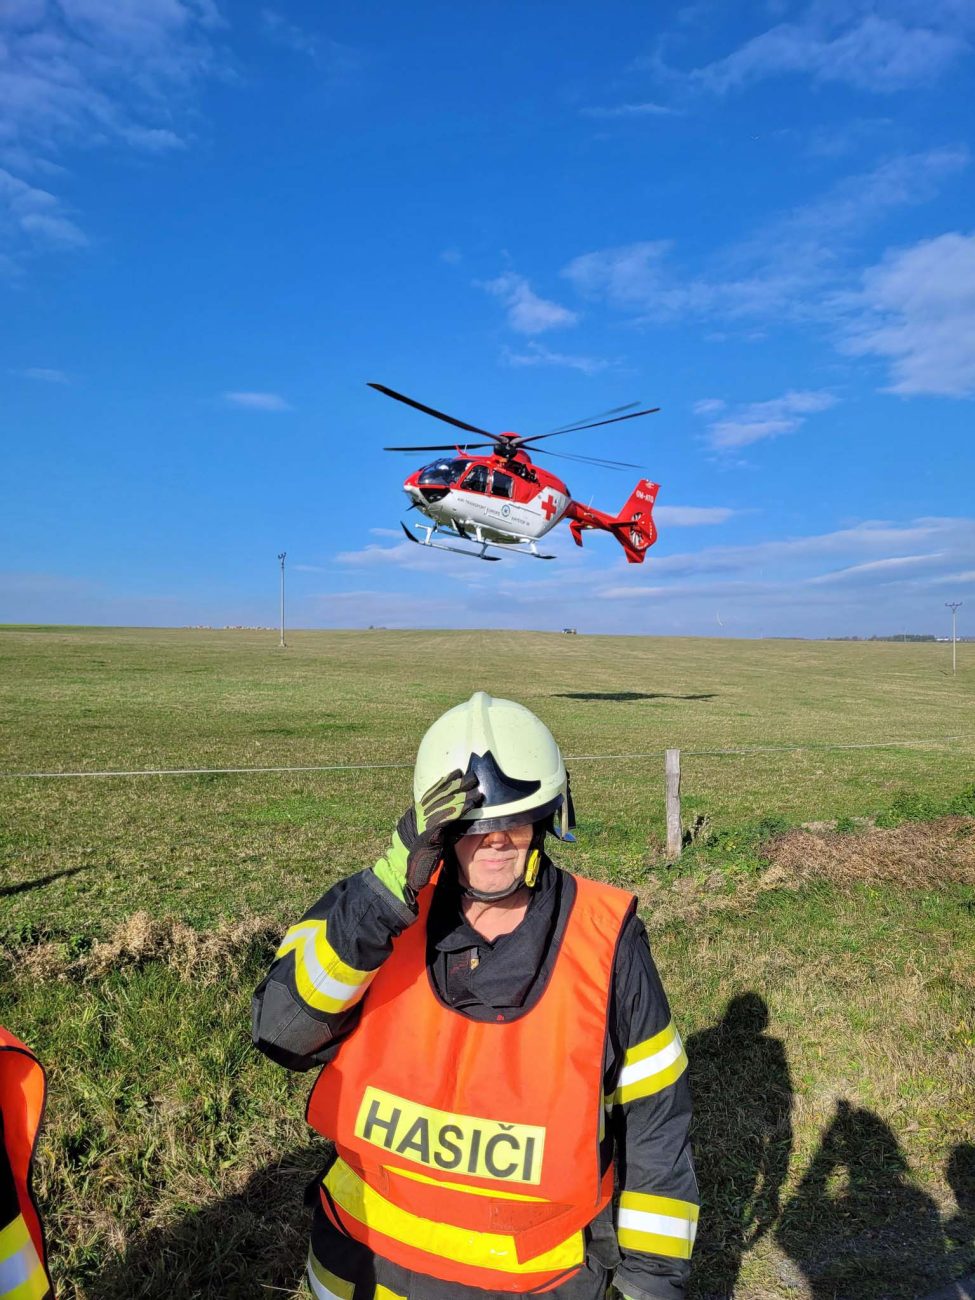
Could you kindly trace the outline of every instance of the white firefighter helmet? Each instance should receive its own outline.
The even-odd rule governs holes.
[[[484,801],[465,818],[468,833],[483,833],[552,818],[552,829],[560,838],[571,839],[570,830],[574,822],[563,756],[549,729],[529,710],[518,703],[478,691],[467,701],[447,711],[428,730],[419,744],[414,774],[414,796],[417,803],[434,784],[453,770],[475,773]]]

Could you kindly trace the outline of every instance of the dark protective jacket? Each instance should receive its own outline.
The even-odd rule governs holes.
[[[45,1261],[45,1247],[41,1224],[31,1189],[31,1170],[36,1142],[45,1104],[45,1080],[42,1068],[32,1052],[8,1031],[0,1027],[0,1300],[49,1300],[52,1292]]]
[[[633,915],[625,922],[616,956],[603,1062],[604,1089],[609,1105],[605,1142],[612,1145],[620,1197],[590,1228],[586,1274],[548,1294],[561,1300],[586,1300],[599,1295],[608,1275],[632,1300],[680,1300],[689,1268],[688,1247],[669,1236],[683,1220],[696,1223],[697,1191],[687,1135],[691,1112],[685,1057],[641,922]],[[327,1065],[358,1022],[362,1000],[376,972],[390,954],[393,939],[416,917],[369,869],[336,884],[286,934],[273,966],[254,996],[254,1041],[263,1052],[288,1068],[302,1070]],[[548,982],[575,895],[574,878],[545,860],[524,921],[511,933],[489,943],[462,919],[458,886],[446,877],[437,885],[427,925],[427,965],[440,1000],[474,1020],[516,1019],[533,1006]],[[377,1295],[452,1300],[489,1294],[429,1279],[418,1289],[416,1279],[336,1234],[318,1209],[313,1226],[310,1280],[317,1294],[343,1294],[350,1281],[376,1280]]]

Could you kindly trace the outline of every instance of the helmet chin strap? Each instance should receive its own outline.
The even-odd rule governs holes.
[[[489,892],[475,889],[469,886],[460,885],[461,892],[465,897],[484,902],[495,902],[510,896],[527,885],[523,874],[509,886],[499,891]]]

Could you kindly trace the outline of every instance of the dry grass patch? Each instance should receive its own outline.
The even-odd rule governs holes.
[[[737,875],[722,868],[720,853],[702,860],[717,869],[679,877],[670,882],[660,872],[632,886],[653,927],[659,929],[675,923],[697,923],[703,916],[732,911],[738,914],[752,907],[761,896],[781,889],[794,891],[818,882],[841,886],[888,884],[908,889],[934,889],[946,885],[975,886],[975,817],[949,816],[929,822],[907,823],[895,828],[870,827],[854,833],[804,827],[776,835],[762,844],[757,852],[767,867],[750,875]]]
[[[765,855],[772,864],[767,877],[785,886],[815,880],[826,880],[842,885],[853,883],[889,883],[911,888],[932,888],[944,883],[975,885],[975,817],[954,816],[923,823],[907,823],[895,828],[872,828],[855,833],[817,832],[807,829],[792,830],[778,837],[766,846]]]
[[[146,911],[138,911],[115,926],[106,940],[95,941],[88,951],[72,957],[70,944],[59,940],[9,947],[2,951],[17,978],[25,981],[65,980],[96,981],[114,971],[158,961],[176,972],[182,980],[207,986],[233,972],[262,947],[271,952],[281,932],[280,924],[272,918],[253,915],[222,923],[211,931],[200,931],[173,917],[153,919]]]

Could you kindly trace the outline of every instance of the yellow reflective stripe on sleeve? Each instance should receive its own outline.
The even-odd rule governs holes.
[[[494,1199],[538,1203],[542,1203],[544,1198],[504,1191],[493,1188],[486,1188],[457,1183],[425,1175],[415,1171],[393,1166],[384,1166],[387,1173],[401,1176],[422,1183],[460,1192]]]
[[[326,922],[322,920],[307,920],[289,928],[276,954],[278,960],[292,951],[295,955],[295,979],[298,992],[303,1001],[317,1011],[335,1014],[353,1005],[362,997],[377,971],[360,971],[343,962],[328,941]]]
[[[626,1051],[614,1098],[616,1104],[623,1104],[657,1093],[677,1080],[687,1068],[687,1058],[677,1029],[672,1020],[663,1031]]]
[[[674,1198],[624,1191],[621,1196],[617,1217],[617,1235],[621,1249],[686,1259],[690,1258],[695,1240],[699,1210],[695,1204]]]
[[[23,1217],[19,1215],[0,1232],[0,1296],[5,1300],[39,1300],[49,1292],[48,1279]]]
[[[20,1250],[26,1242],[30,1240],[28,1228],[22,1216],[18,1214],[7,1226],[0,1230],[0,1260],[5,1259]]]
[[[11,1291],[3,1293],[3,1300],[41,1300],[50,1294],[47,1276],[42,1265],[38,1262],[35,1271],[21,1285],[17,1286]]]
[[[346,1214],[383,1235],[430,1254],[511,1275],[561,1271],[581,1265],[584,1258],[583,1234],[578,1232],[545,1253],[526,1261],[518,1261],[513,1237],[507,1234],[472,1231],[449,1224],[426,1219],[397,1207],[365,1184],[344,1161],[338,1158],[325,1175],[324,1185],[334,1201]]]
[[[325,1268],[310,1249],[307,1264],[307,1275],[310,1287],[317,1300],[352,1300],[355,1288],[354,1282],[342,1280]]]

